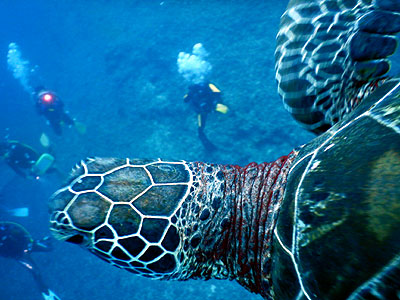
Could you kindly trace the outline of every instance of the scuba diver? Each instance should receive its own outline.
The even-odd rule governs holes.
[[[34,177],[37,179],[42,175],[48,172],[55,170],[53,166],[55,158],[49,153],[44,153],[40,155],[31,147],[17,141],[11,141],[7,140],[7,141],[0,142],[0,155],[11,168],[18,174],[26,178],[29,177]]]
[[[25,228],[17,223],[9,222],[0,222],[0,256],[17,260],[21,264],[31,272],[42,296],[46,300],[60,300],[60,298],[51,290],[46,286],[36,265],[30,255],[31,252],[48,251],[52,250],[48,237],[46,237],[41,240],[33,240],[31,236]]]
[[[213,84],[208,81],[190,85],[188,93],[184,97],[184,102],[190,104],[193,108],[197,114],[198,126],[198,134],[200,139],[204,146],[208,150],[215,150],[216,146],[205,136],[204,131],[207,115],[212,112],[216,111],[224,114],[228,112],[228,107],[221,103],[222,99],[220,90]]]
[[[82,124],[72,119],[64,109],[64,104],[58,96],[52,91],[46,89],[42,84],[43,80],[39,73],[37,65],[32,65],[28,60],[24,59],[18,45],[13,42],[9,44],[9,49],[7,55],[7,60],[8,68],[13,74],[14,78],[18,80],[26,92],[27,92],[32,96],[37,110],[39,114],[44,115],[48,123],[50,124],[57,135],[62,135],[62,124],[70,127],[75,126],[79,133],[84,134],[87,128]]]
[[[75,122],[64,110],[64,104],[58,96],[53,92],[44,88],[43,86],[40,86],[35,89],[34,95],[36,104],[36,108],[39,114],[44,115],[56,134],[61,136],[62,132],[62,125],[66,125],[70,127],[75,126]]]

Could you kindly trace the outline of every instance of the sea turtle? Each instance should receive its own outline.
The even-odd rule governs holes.
[[[50,199],[51,229],[57,238],[78,244],[115,266],[150,278],[186,280],[192,278],[234,279],[249,290],[269,299],[400,299],[400,80],[383,77],[390,68],[386,57],[395,51],[396,41],[393,35],[400,30],[400,0],[292,0],[282,18],[276,54],[276,67],[280,93],[288,110],[310,130],[319,134],[313,141],[270,163],[252,163],[244,167],[183,161],[105,158],[93,158],[82,161],[80,167],[74,169],[67,185],[56,192]]]

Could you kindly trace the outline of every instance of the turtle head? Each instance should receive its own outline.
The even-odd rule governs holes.
[[[180,213],[180,208],[185,199],[189,197],[190,187],[193,181],[192,175],[185,162],[175,162],[105,158],[87,159],[73,170],[67,185],[56,192],[50,199],[49,208],[51,215],[50,226],[55,238],[80,245],[111,264],[137,274],[153,278],[170,278],[179,272],[180,264],[179,254],[182,247],[182,242],[177,223]]]

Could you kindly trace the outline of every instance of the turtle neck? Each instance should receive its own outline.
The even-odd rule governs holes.
[[[271,244],[273,231],[283,196],[290,167],[297,154],[294,150],[289,155],[281,157],[274,162],[258,164],[252,163],[244,167],[229,165],[212,165],[201,163],[191,163],[190,167],[193,173],[193,186],[191,196],[182,204],[180,233],[183,244],[181,255],[181,266],[176,274],[176,279],[185,280],[191,278],[211,279],[211,278],[236,280],[250,291],[268,295],[270,287]]]

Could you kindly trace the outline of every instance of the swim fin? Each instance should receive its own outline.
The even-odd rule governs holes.
[[[54,292],[49,289],[48,288],[48,292],[46,293],[42,292],[42,295],[45,300],[61,300]]]
[[[82,135],[86,133],[86,125],[80,122],[75,121],[74,123],[75,127],[78,132],[78,133],[82,134]]]
[[[209,87],[212,91],[216,93],[220,93],[220,91],[214,84],[210,83],[209,86]]]
[[[22,208],[8,209],[7,208],[7,212],[11,215],[17,217],[28,217],[29,215],[29,208],[27,207],[20,207]]]
[[[43,132],[40,137],[40,142],[43,147],[48,148],[50,147],[50,140],[48,136],[47,137],[46,133]]]
[[[221,113],[225,114],[227,113],[229,109],[226,105],[219,103],[218,103],[215,110]]]

